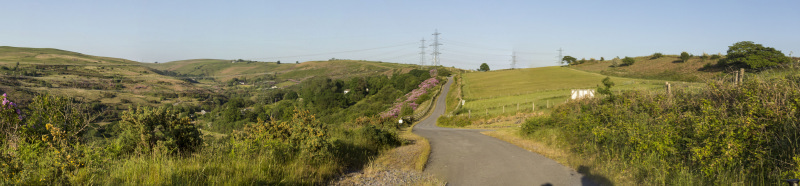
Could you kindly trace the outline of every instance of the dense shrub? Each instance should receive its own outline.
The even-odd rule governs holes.
[[[77,177],[76,173],[81,169],[103,163],[97,157],[100,152],[86,146],[83,135],[87,128],[89,115],[80,104],[74,104],[72,99],[46,95],[41,95],[34,98],[30,105],[26,105],[27,112],[21,111],[22,105],[16,105],[4,94],[2,98],[3,103],[0,107],[0,126],[2,126],[2,138],[0,142],[0,177],[0,185],[56,185],[69,184]]]
[[[627,66],[633,65],[635,63],[635,59],[630,57],[627,57],[626,55],[626,57],[622,59],[622,65]]]
[[[682,52],[680,55],[680,57],[681,61],[685,63],[686,62],[691,58],[689,57],[691,57],[689,53],[685,52]]]
[[[555,129],[566,135],[558,136],[567,144],[571,144],[571,150],[585,156],[600,155],[598,161],[626,160],[628,169],[637,169],[643,173],[634,178],[639,181],[654,180],[678,180],[681,171],[688,171],[691,175],[700,179],[701,183],[712,184],[722,180],[756,183],[763,180],[776,180],[800,177],[800,108],[800,78],[789,77],[764,80],[754,78],[738,86],[721,82],[710,83],[708,89],[698,93],[675,90],[671,96],[638,91],[624,92],[615,99],[593,99],[582,101],[573,101],[555,108],[549,117],[527,121],[522,128],[522,132],[530,134],[538,130]],[[649,164],[635,164],[649,161]]]
[[[374,125],[366,125],[358,130],[359,135],[362,136],[363,140],[370,144],[369,146],[380,149],[391,148],[400,145],[401,143],[397,134],[387,130],[379,128]]]
[[[655,52],[652,56],[651,54],[651,59],[657,59],[663,57],[663,54],[658,52],[656,54]]]
[[[319,161],[331,157],[332,144],[330,140],[326,125],[316,120],[316,117],[306,110],[295,110],[294,114],[291,120],[287,121],[264,121],[260,120],[256,123],[245,127],[243,131],[235,135],[235,139],[245,143],[247,147],[272,150],[270,147],[277,145],[286,151],[285,159],[293,158],[296,154],[305,159],[311,161]]]
[[[202,139],[199,132],[196,127],[188,117],[178,117],[179,113],[164,107],[153,108],[147,107],[138,107],[122,113],[122,127],[124,131],[120,137],[122,150],[128,152],[136,151],[143,153],[149,153],[155,151],[164,151],[168,153],[177,153],[181,152],[188,153],[196,151],[202,143]]]

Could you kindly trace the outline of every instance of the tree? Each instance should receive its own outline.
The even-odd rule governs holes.
[[[773,66],[784,63],[790,62],[790,58],[784,55],[782,52],[771,47],[765,47],[760,44],[756,44],[751,41],[740,41],[729,47],[727,51],[727,64],[745,65],[753,69],[757,68]]]
[[[296,61],[296,64],[299,64],[299,61]]]
[[[634,64],[635,63],[635,59],[626,56],[623,60],[622,58],[622,62],[624,66],[629,66]]]
[[[605,60],[603,56],[602,58],[601,56],[600,61],[604,61]]]
[[[281,64],[280,59],[279,61],[278,59],[277,64]]]
[[[613,93],[610,88],[615,85],[614,82],[611,81],[610,77],[607,77],[602,80],[603,86],[604,87],[597,86],[596,92],[603,95],[607,95],[609,99],[614,99],[614,97]]]
[[[561,61],[561,64],[565,64],[566,63],[568,65],[574,64],[577,60],[577,59],[571,56],[564,56]]]
[[[483,63],[479,66],[481,67],[477,70],[480,71],[484,71],[482,72],[490,71],[490,69],[487,63]]]
[[[689,60],[691,56],[688,54],[690,53],[688,53],[684,51],[684,53],[683,51],[680,55],[680,58],[684,63],[688,61]]]

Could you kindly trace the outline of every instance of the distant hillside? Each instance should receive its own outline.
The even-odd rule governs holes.
[[[413,65],[393,63],[349,60],[319,61],[304,62],[297,64],[293,62],[277,64],[276,62],[239,62],[231,60],[207,59],[194,59],[188,60],[176,61],[158,64],[146,64],[146,66],[156,69],[168,71],[191,76],[199,76],[214,77],[219,81],[226,81],[236,78],[241,78],[256,77],[266,75],[276,75],[276,79],[283,81],[293,80],[298,81],[312,77],[321,76],[328,77],[336,79],[357,76],[365,76],[379,74],[390,74],[394,72],[406,72],[417,67]]]
[[[249,88],[254,89],[269,89],[275,86],[283,88],[291,86],[313,77],[326,77],[336,79],[384,74],[389,75],[399,72],[406,72],[418,67],[413,65],[379,62],[348,60],[320,61],[305,62],[298,64],[294,62],[286,63],[221,60],[217,59],[202,59],[186,60],[163,63],[142,63],[118,58],[94,56],[63,50],[47,48],[30,48],[2,46],[0,50],[0,93],[7,93],[23,103],[39,93],[46,93],[80,99],[85,102],[101,104],[118,109],[125,109],[129,106],[142,105],[159,105],[164,103],[197,105],[216,97],[208,95],[221,93],[229,89]]]
[[[15,99],[24,102],[31,99],[36,94],[44,93],[75,98],[82,101],[104,106],[108,109],[125,109],[129,106],[140,105],[158,105],[164,103],[198,103],[199,99],[186,97],[178,99],[179,95],[186,94],[202,95],[211,92],[206,88],[179,78],[159,74],[135,61],[117,58],[94,56],[57,49],[13,47],[3,46],[0,50],[0,92],[7,93]]]
[[[35,64],[58,65],[62,65],[66,64],[73,65],[94,65],[98,64],[111,65],[137,65],[139,62],[117,58],[93,56],[70,51],[48,48],[30,48],[20,47],[0,46],[0,64],[15,64],[18,62],[21,64]]]
[[[679,56],[675,55],[665,55],[657,59],[651,59],[651,56],[635,57],[636,62],[630,66],[623,66],[613,67],[614,60],[597,61],[593,62],[588,61],[585,63],[577,65],[572,65],[569,67],[579,70],[613,76],[624,77],[676,81],[701,82],[716,77],[722,72],[706,71],[702,69],[706,64],[715,65],[719,59],[702,59],[696,56],[684,63],[680,61]],[[617,60],[617,64],[621,64],[621,60]]]

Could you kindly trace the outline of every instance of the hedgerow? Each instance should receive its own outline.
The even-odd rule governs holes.
[[[571,144],[568,148],[579,155],[598,157],[597,161],[628,165],[624,170],[634,173],[634,178],[638,183],[681,184],[672,182],[687,174],[699,183],[720,184],[732,181],[751,183],[761,183],[767,180],[772,183],[778,180],[800,177],[800,99],[800,79],[795,76],[765,79],[753,78],[740,85],[712,81],[704,91],[696,92],[678,90],[668,94],[643,91],[628,91],[615,95],[615,99],[593,99],[569,102],[554,109],[548,117],[529,120],[522,127],[522,132],[529,135],[541,130],[557,130],[562,134],[558,138],[566,144]]]

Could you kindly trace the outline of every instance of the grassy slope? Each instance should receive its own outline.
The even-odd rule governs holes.
[[[464,75],[464,86],[463,91],[466,102],[465,109],[472,110],[473,114],[483,115],[488,111],[490,115],[502,114],[504,105],[507,113],[516,112],[517,104],[520,104],[520,111],[530,110],[534,102],[538,112],[541,108],[547,110],[547,104],[554,105],[568,100],[572,89],[595,89],[606,76],[601,74],[591,73],[563,67],[542,67],[523,69],[468,73]],[[658,91],[663,91],[664,81],[613,77],[612,81],[616,84],[611,90],[644,89]],[[672,83],[672,87],[696,87],[701,85],[696,83],[679,83]]]
[[[8,80],[0,84],[0,90],[16,96],[30,92],[36,92],[78,98],[88,102],[95,101],[107,104],[113,104],[121,108],[127,108],[127,105],[162,103],[191,103],[196,100],[186,98],[174,99],[162,99],[156,95],[162,93],[175,93],[179,91],[200,90],[201,88],[173,77],[160,75],[151,71],[137,62],[129,60],[117,58],[93,56],[80,53],[48,48],[30,48],[1,46],[0,51],[0,65],[10,70],[0,70],[0,75],[7,76]],[[12,70],[19,62],[18,70]],[[36,71],[36,75],[24,74]],[[124,99],[131,102],[122,104]],[[11,83],[19,81],[19,85]],[[115,88],[119,84],[121,88]]]
[[[274,62],[254,62],[250,63],[242,62],[233,63],[229,60],[207,59],[196,59],[192,60],[177,61],[160,64],[149,64],[146,66],[161,70],[168,70],[183,74],[202,76],[203,75],[213,76],[217,77],[219,81],[226,81],[236,77],[252,77],[266,75],[278,75],[279,80],[278,84],[285,85],[291,85],[288,79],[301,81],[311,77],[320,76],[324,76],[334,78],[343,78],[357,76],[363,76],[389,73],[397,71],[407,71],[415,67],[412,65],[390,63],[347,60],[325,61],[316,61],[304,62],[299,64],[289,63],[278,64]]]
[[[703,66],[707,64],[713,65],[717,63],[718,59],[713,60],[709,59],[704,60],[699,57],[693,57],[685,63],[680,62],[679,56],[675,55],[667,55],[657,59],[651,59],[650,56],[639,57],[635,57],[636,62],[632,66],[612,67],[612,60],[589,62],[583,64],[571,66],[572,68],[584,71],[597,73],[614,76],[635,78],[677,81],[704,82],[704,81],[718,76],[721,72],[713,72],[699,71]]]
[[[93,56],[70,51],[48,48],[30,48],[20,47],[0,46],[0,65],[12,65],[18,62],[21,64],[37,64],[60,65],[67,65],[65,64],[74,65],[137,65],[138,63],[134,61],[124,59],[116,58]]]

